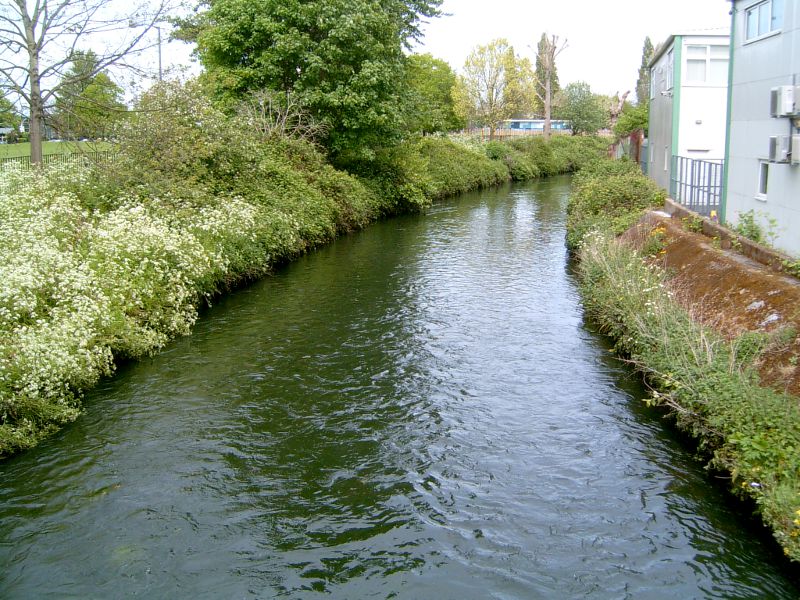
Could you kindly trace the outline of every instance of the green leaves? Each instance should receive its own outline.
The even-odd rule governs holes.
[[[468,121],[481,126],[488,126],[492,132],[505,120],[517,114],[524,114],[530,112],[534,95],[534,76],[528,59],[518,57],[507,40],[501,38],[495,40],[484,46],[478,45],[467,58],[460,78],[454,92],[455,105],[457,114]]]
[[[324,142],[334,160],[343,165],[370,159],[376,148],[393,144],[400,136],[405,58],[402,48],[418,34],[420,18],[438,15],[439,0],[318,0],[314,2],[290,0],[212,0],[207,11],[182,26],[183,39],[196,39],[200,58],[207,70],[206,79],[215,90],[218,99],[229,105],[249,91],[265,88],[293,94],[314,117],[325,124],[327,132]]]
[[[562,93],[563,107],[560,114],[563,118],[569,121],[573,134],[577,135],[586,133],[594,134],[608,125],[608,116],[607,111],[601,100],[591,92],[590,86],[582,81],[566,85]]]

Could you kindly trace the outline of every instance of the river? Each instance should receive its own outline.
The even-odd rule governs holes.
[[[54,598],[390,598],[439,600],[565,598],[798,598],[800,594],[773,544],[709,476],[664,423],[640,401],[645,394],[630,371],[611,356],[607,345],[583,320],[579,294],[564,250],[564,214],[570,179],[557,178],[477,193],[437,204],[427,215],[396,218],[342,239],[283,268],[273,276],[223,298],[203,314],[192,336],[178,340],[154,358],[126,365],[87,396],[85,416],[34,450],[0,464],[0,597],[5,599]]]

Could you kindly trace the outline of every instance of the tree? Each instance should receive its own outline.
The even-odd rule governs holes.
[[[567,46],[566,40],[560,43],[557,36],[553,35],[549,37],[544,32],[537,47],[536,64],[536,82],[535,93],[544,118],[544,138],[549,138],[551,131],[551,123],[553,104],[553,100],[560,89],[556,67],[556,58]]]
[[[650,74],[649,65],[654,53],[654,48],[649,37],[646,36],[643,47],[641,64],[638,73],[638,77],[636,86],[637,104],[646,106],[649,105],[650,81]]]
[[[124,14],[117,14],[112,0],[0,0],[0,89],[18,97],[28,106],[32,164],[40,164],[42,159],[42,139],[45,116],[61,89],[85,78],[91,78],[110,67],[123,64],[124,59],[143,50],[145,37],[167,10],[166,0],[155,0],[152,6],[142,4]],[[80,44],[95,47],[97,61],[93,70],[69,77],[66,72]]]
[[[484,46],[477,46],[466,59],[463,72],[454,91],[456,110],[464,119],[490,128],[490,139],[494,138],[496,128],[504,120],[530,109],[533,92],[533,74],[529,60],[517,56],[506,39],[497,39]]]
[[[415,55],[408,56],[406,64],[406,84],[408,92],[405,107],[407,129],[412,132],[426,134],[450,131],[463,128],[465,121],[456,115],[453,97],[453,91],[457,81],[456,75],[448,63],[429,54]]]
[[[631,91],[626,91],[621,97],[618,91],[614,97],[609,100],[609,125],[612,129],[616,124],[627,102],[627,98]]]
[[[613,128],[615,135],[619,138],[625,137],[638,130],[643,130],[646,137],[647,133],[649,116],[649,103],[633,105],[629,103],[625,103],[620,116]]]
[[[251,92],[264,88],[290,94],[327,127],[327,135],[324,141],[334,162],[342,166],[371,159],[375,149],[396,139],[400,134],[402,88],[405,64],[404,48],[420,35],[419,27],[422,17],[436,17],[441,0],[227,0],[205,0],[205,10],[182,22],[178,34],[180,39],[197,42],[199,56],[207,71],[205,78],[223,104],[232,105]]]
[[[113,82],[106,72],[97,72],[97,55],[91,51],[86,52],[76,51],[73,55],[71,68],[66,74],[67,83],[60,87],[55,103],[54,126],[60,136],[69,139],[89,138],[94,139],[107,136],[115,122],[119,120],[126,108],[122,101],[122,89]],[[86,73],[96,73],[92,77]]]
[[[17,130],[19,127],[21,119],[13,103],[9,99],[4,96],[0,96],[0,127],[5,128],[10,128]]]
[[[564,104],[562,112],[564,118],[570,121],[570,125],[573,135],[593,134],[608,125],[608,112],[603,101],[591,92],[590,86],[584,82],[576,82],[566,86],[563,91]]]

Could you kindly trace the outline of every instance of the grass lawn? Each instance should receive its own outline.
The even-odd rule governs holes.
[[[77,152],[95,152],[113,149],[113,144],[109,142],[43,142],[43,154],[67,154]],[[26,156],[30,154],[30,143],[18,143],[16,144],[0,144],[0,159],[13,157]]]

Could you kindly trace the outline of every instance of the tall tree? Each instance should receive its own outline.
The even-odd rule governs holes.
[[[53,125],[61,137],[72,139],[89,138],[95,139],[107,136],[115,122],[122,116],[125,106],[122,102],[122,89],[114,83],[106,72],[97,72],[97,55],[93,52],[76,51],[73,55],[71,67],[65,76],[68,83],[60,87],[56,98]],[[92,77],[86,73],[96,73]]]
[[[484,46],[477,46],[466,59],[463,72],[454,91],[457,112],[465,119],[480,125],[490,127],[490,140],[494,138],[497,127],[506,119],[530,109],[533,92],[533,73],[529,60],[517,56],[512,46],[504,39],[497,39]]]
[[[98,54],[95,71],[83,73],[79,77],[93,77],[101,71],[115,65],[121,65],[124,59],[144,49],[145,36],[166,13],[166,0],[140,1],[122,15],[116,11],[120,5],[112,0],[0,0],[0,89],[18,97],[28,106],[31,149],[31,161],[35,164],[41,163],[43,126],[46,113],[62,87],[75,83],[75,79],[66,76],[73,54],[81,46],[93,46]]]
[[[544,118],[544,137],[549,138],[551,131],[551,124],[553,104],[553,100],[560,88],[559,86],[556,65],[556,58],[567,46],[567,40],[561,42],[556,35],[549,36],[544,32],[537,47],[536,66],[536,82],[535,93]]]
[[[654,53],[654,48],[649,36],[644,39],[641,63],[639,68],[636,88],[637,100],[637,104],[641,106],[645,106],[649,105],[650,82],[650,74],[649,65]]]
[[[589,85],[583,81],[568,84],[563,90],[564,106],[562,110],[564,118],[569,120],[573,135],[588,134],[593,134],[608,125],[608,100],[593,94]]]
[[[315,117],[326,125],[327,137],[324,141],[335,161],[342,166],[369,158],[373,149],[398,136],[401,119],[401,101],[405,64],[404,48],[419,37],[421,18],[437,16],[440,0],[227,0],[205,0],[206,9],[182,24],[178,35],[182,39],[197,42],[199,56],[207,71],[206,79],[215,89],[220,99],[234,103],[250,92],[265,88],[291,94]]]
[[[412,132],[425,134],[450,131],[461,128],[465,125],[463,119],[456,115],[452,92],[457,82],[456,74],[448,63],[429,54],[414,55],[408,57],[406,65],[406,77],[407,99],[405,107],[407,129]]]

